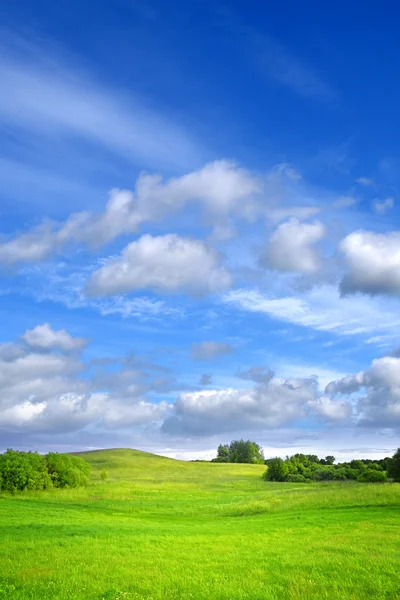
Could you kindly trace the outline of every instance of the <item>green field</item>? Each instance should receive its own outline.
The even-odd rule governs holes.
[[[251,465],[183,462],[130,450],[110,450],[82,454],[93,466],[91,484],[86,488],[23,493],[14,496],[0,495],[0,599],[112,600],[123,599],[169,600],[182,599],[226,600],[291,599],[400,599],[400,484],[363,484],[352,482],[298,484],[265,482],[261,478],[265,466]],[[106,483],[100,480],[100,471],[105,467],[110,475]]]

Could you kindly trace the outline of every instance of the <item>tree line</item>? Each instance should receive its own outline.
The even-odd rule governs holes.
[[[393,456],[375,460],[367,459],[357,459],[346,462],[336,463],[335,457],[331,455],[321,458],[316,455],[307,455],[298,453],[285,459],[279,458],[264,459],[262,448],[254,441],[235,440],[228,444],[219,444],[216,457],[211,462],[266,464],[267,469],[263,476],[265,480],[272,481],[303,483],[314,481],[332,481],[356,480],[360,482],[384,482],[389,478],[400,483],[400,447]]]
[[[92,466],[80,457],[70,455],[51,452],[44,456],[34,452],[25,452],[8,449],[4,454],[0,454],[0,491],[13,493],[25,490],[42,490],[54,488],[73,488],[87,485]]]

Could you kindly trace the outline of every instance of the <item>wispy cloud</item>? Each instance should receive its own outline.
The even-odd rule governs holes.
[[[97,82],[91,75],[66,65],[66,61],[55,58],[49,59],[44,49],[14,43],[12,50],[8,47],[1,47],[0,72],[3,92],[0,97],[0,125],[14,128],[16,134],[21,135],[26,133],[49,137],[62,136],[67,142],[75,138],[104,148],[142,166],[156,166],[178,169],[199,163],[199,147],[187,132],[170,118],[152,107],[141,98],[133,95],[127,96],[111,86]]]
[[[361,296],[349,298],[340,298],[339,293],[336,287],[324,285],[310,290],[296,296],[276,297],[264,294],[257,290],[241,289],[229,292],[224,298],[224,302],[246,311],[266,314],[273,318],[293,324],[321,331],[329,332],[341,335],[361,335],[384,334],[391,335],[393,340],[397,338],[397,331],[400,326],[400,320],[397,304],[389,298],[384,303],[380,300],[366,296]]]

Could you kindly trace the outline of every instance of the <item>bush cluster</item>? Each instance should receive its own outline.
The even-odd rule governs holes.
[[[314,455],[296,454],[285,459],[275,458],[264,460],[268,468],[264,475],[264,479],[270,481],[285,481],[297,483],[306,483],[312,481],[333,481],[356,480],[362,482],[382,482],[386,481],[388,474],[387,470],[389,469],[389,476],[391,475],[392,463],[394,459],[387,458],[374,461],[366,459],[364,460],[356,460],[335,464],[335,458],[332,456],[328,456],[324,459],[320,459]]]
[[[0,454],[0,490],[12,493],[25,490],[42,490],[52,488],[72,488],[87,485],[91,469],[91,465],[79,457],[66,454],[50,453],[44,456],[34,452],[25,452],[8,449],[4,454]]]

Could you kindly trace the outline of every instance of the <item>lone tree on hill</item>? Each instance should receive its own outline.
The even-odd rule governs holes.
[[[256,464],[264,464],[264,457],[262,448],[255,442],[248,440],[247,441],[241,440],[234,440],[228,445],[219,445],[217,453],[217,458],[213,459],[213,462],[245,463]]]

